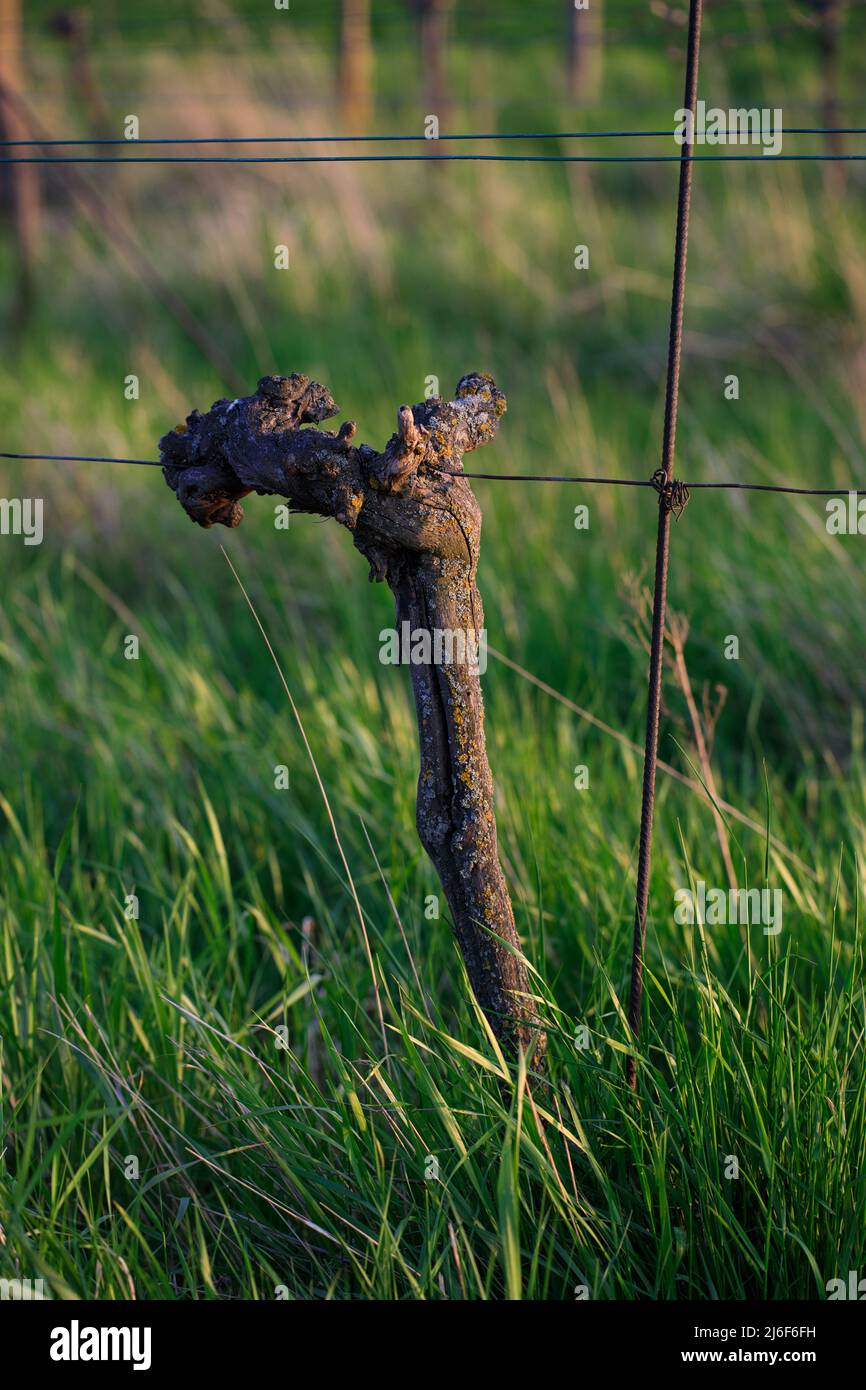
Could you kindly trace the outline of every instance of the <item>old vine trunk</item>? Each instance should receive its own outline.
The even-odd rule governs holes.
[[[476,656],[483,626],[482,603],[476,584],[482,514],[468,482],[462,475],[462,455],[492,439],[507,403],[490,376],[472,374],[459,381],[453,401],[435,399],[398,411],[398,429],[381,452],[354,441],[355,425],[346,421],[336,433],[316,428],[338,411],[326,388],[298,374],[262,379],[254,396],[216,402],[207,414],[196,412],[159,442],[166,480],[191,518],[202,526],[237,526],[244,515],[239,500],[251,492],[287,498],[294,511],[331,517],[347,528],[370,566],[370,579],[387,581],[395,596],[398,634],[404,621],[413,634],[451,634],[452,644],[440,642],[437,660],[411,660],[410,667],[420,742],[417,818],[418,834],[440,877],[474,994],[499,1039],[512,1056],[521,1046],[539,1062],[545,1041],[538,1028],[507,887],[499,862],[492,782],[486,751],[482,699]]]

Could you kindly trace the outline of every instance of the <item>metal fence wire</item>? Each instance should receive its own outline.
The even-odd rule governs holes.
[[[644,963],[663,668],[665,617],[672,517],[679,519],[694,490],[734,490],[820,496],[836,496],[843,489],[731,481],[682,481],[674,477],[677,414],[681,363],[692,170],[696,162],[764,161],[763,154],[695,155],[687,138],[679,154],[623,155],[512,154],[410,154],[174,155],[0,155],[0,164],[139,163],[234,163],[238,164],[425,161],[495,161],[529,163],[651,163],[676,161],[680,164],[661,464],[649,479],[570,475],[507,474],[436,469],[440,473],[481,481],[599,485],[651,488],[659,495],[645,741],[628,1019],[637,1049],[640,1033]],[[124,138],[82,139],[36,139],[0,141],[0,148],[98,147],[133,144],[160,146],[386,143],[426,141],[424,134],[387,134],[375,136],[155,137],[130,142]],[[671,130],[596,131],[442,134],[437,141],[632,139],[671,137]],[[683,109],[696,113],[703,0],[690,0]],[[33,453],[0,452],[1,459],[161,466],[161,460]],[[784,127],[782,133],[799,135],[866,134],[866,127]],[[796,154],[771,156],[786,161],[866,161],[866,154]],[[626,1062],[626,1082],[633,1091],[637,1085],[637,1058],[631,1053]],[[866,493],[866,485],[850,485],[848,493]]]

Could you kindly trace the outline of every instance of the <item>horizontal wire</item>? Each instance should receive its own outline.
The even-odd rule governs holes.
[[[529,46],[548,47],[558,52],[562,45],[561,33],[534,28],[524,35],[507,29],[457,33],[449,41],[448,49],[492,56],[502,52],[510,58],[517,49],[521,55]],[[641,28],[609,30],[602,36],[586,35],[586,47],[598,51],[614,51],[616,57],[626,48],[643,47],[656,40],[664,42],[666,51],[682,31]],[[717,32],[714,39],[721,50],[729,50],[747,42],[753,45],[786,34],[793,39],[815,39],[821,36],[817,27],[785,24],[758,31],[730,30]],[[219,40],[199,40],[196,44],[196,55],[223,58],[237,55],[238,45],[229,37]],[[377,54],[394,55],[395,61],[414,43],[412,38],[396,35],[376,37],[373,47]],[[327,56],[327,45],[312,36],[292,38],[291,52],[316,59]],[[103,53],[106,49],[120,51],[123,61],[132,56],[135,47],[129,38],[105,36],[94,47],[94,53]],[[251,59],[265,61],[271,57],[269,41],[265,36],[245,41],[245,48]],[[154,53],[177,54],[178,43],[145,37],[138,46]],[[29,42],[29,49],[44,48],[44,43]],[[14,46],[0,39],[0,51]],[[665,56],[654,49],[653,56]]]
[[[37,461],[91,462],[128,464],[150,466],[162,466],[160,461],[153,460],[92,456],[68,456],[16,453],[0,452],[0,458],[18,460]]]
[[[596,484],[620,486],[656,488],[652,479],[627,479],[591,476],[559,475],[497,474],[468,472],[464,473],[439,468],[435,465],[426,465],[435,471],[453,476],[476,480],[490,480],[524,482],[545,482],[579,484]],[[866,487],[842,486],[831,488],[807,488],[794,486],[761,484],[729,481],[708,481],[704,482],[689,482],[684,484],[689,490],[700,489],[746,490],[811,495],[837,495],[842,492],[866,492]]]
[[[579,484],[592,484],[635,487],[656,487],[652,479],[631,479],[594,476],[509,474],[466,472],[449,470],[428,463],[427,467],[440,474],[474,480]],[[832,488],[813,488],[728,481],[706,481],[685,483],[689,489],[722,490],[746,490],[808,495],[838,495],[843,492],[866,493],[866,487],[840,485]],[[46,455],[2,452],[0,458],[12,460],[116,463],[158,467],[164,466],[161,460],[151,460],[93,456]]]
[[[431,137],[421,134],[390,134],[274,136],[144,137],[133,139],[124,137],[62,138],[0,140],[0,147],[94,146],[117,145],[170,145],[312,143],[364,143],[432,141]],[[675,135],[671,129],[661,130],[562,131],[439,134],[436,141],[489,141],[512,140],[569,139],[661,138]],[[783,127],[780,133],[814,135],[839,134],[857,135],[866,133],[866,127]]]
[[[810,154],[776,155],[756,154],[716,155],[511,155],[474,153],[465,155],[445,154],[405,154],[246,156],[159,155],[134,157],[122,156],[78,156],[0,157],[0,165],[38,165],[147,163],[152,164],[190,164],[194,163],[266,165],[283,164],[410,162],[508,162],[565,164],[612,163],[626,164],[680,162],[858,162],[866,161],[866,154]]]

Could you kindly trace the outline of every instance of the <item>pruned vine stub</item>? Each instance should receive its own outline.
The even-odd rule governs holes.
[[[294,511],[333,518],[351,533],[355,545],[368,561],[371,580],[388,582],[396,600],[396,632],[464,634],[474,642],[439,649],[440,660],[409,660],[420,745],[417,814],[418,834],[439,875],[474,994],[500,1040],[512,1056],[521,1046],[539,1062],[544,1049],[507,887],[499,861],[492,780],[486,751],[482,695],[477,660],[471,659],[483,637],[483,607],[476,582],[482,511],[462,470],[462,455],[493,439],[507,400],[490,376],[474,373],[460,378],[452,400],[436,398],[398,410],[396,430],[381,451],[356,441],[356,424],[347,421],[334,432],[321,427],[339,411],[328,389],[300,374],[264,377],[252,396],[217,401],[207,413],[195,412],[160,441],[164,476],[190,517],[201,526],[237,526],[243,518],[242,499],[252,493],[285,497]]]

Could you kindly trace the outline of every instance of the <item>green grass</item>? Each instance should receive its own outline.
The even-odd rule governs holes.
[[[691,620],[686,656],[693,686],[728,690],[712,753],[719,794],[759,826],[729,820],[738,882],[784,889],[783,932],[676,925],[673,892],[694,881],[727,884],[708,799],[663,775],[658,789],[639,1094],[624,1088],[627,994],[642,759],[493,658],[484,682],[502,856],[551,1044],[546,1083],[531,1090],[504,1062],[469,996],[447,920],[424,915],[439,886],[413,829],[416,738],[405,672],[379,665],[379,630],[392,622],[391,602],[338,529],[302,517],[276,532],[270,500],[252,498],[238,533],[192,529],[156,471],[8,464],[3,494],[45,496],[45,544],[1,540],[0,1013],[3,1157],[0,1166],[0,1277],[44,1277],[53,1297],[520,1298],[820,1298],[829,1279],[864,1266],[866,1120],[861,899],[866,838],[862,638],[864,539],[828,537],[821,500],[697,493],[673,532],[670,603]],[[382,169],[250,174],[119,171],[111,188],[166,277],[192,303],[250,388],[265,370],[318,374],[372,444],[388,437],[397,405],[473,369],[492,370],[510,401],[497,444],[468,462],[482,470],[651,474],[659,453],[676,173],[671,169],[544,170],[506,167],[394,174]],[[816,168],[745,166],[696,170],[678,473],[837,485],[863,477],[862,344],[866,313],[863,183],[852,173],[844,202],[828,203]],[[226,393],[207,361],[57,191],[49,210],[37,316],[0,383],[6,449],[153,456],[156,438],[188,410]],[[628,575],[650,575],[656,509],[643,492],[477,484],[486,515],[480,577],[491,645],[639,744],[645,705],[646,655],[631,631]],[[141,64],[140,89],[123,86],[107,55],[98,66],[104,86],[155,130],[208,124],[217,86],[224,129],[331,124],[324,52],[304,57],[285,115],[278,57],[266,51],[235,64],[203,54],[176,110],[163,104],[191,73],[164,51]],[[459,126],[573,121],[556,88],[553,48],[489,54],[455,60]],[[604,122],[635,121],[628,94],[656,121],[679,104],[680,71],[658,51],[614,53],[606,76]],[[275,647],[325,784],[372,946],[375,980],[324,804],[274,667],[219,546],[224,543]],[[815,96],[815,73],[798,48],[759,65],[763,96]],[[695,758],[682,695],[669,681],[660,754],[688,775]],[[754,51],[733,61],[709,50],[705,82],[713,101],[756,87]],[[60,84],[47,84],[50,125],[67,129]],[[273,271],[272,246],[290,244],[292,270]],[[590,272],[573,270],[573,246],[590,244]],[[141,375],[141,400],[123,400],[126,373]],[[397,124],[415,120],[417,104],[401,91]],[[574,530],[575,503],[590,505],[590,530]],[[740,401],[722,397],[727,373],[740,375]],[[726,635],[740,637],[740,661],[723,658]],[[274,789],[275,765],[290,767],[290,790]],[[126,634],[140,637],[140,659],[124,660]],[[574,790],[575,765],[589,767],[589,790]]]

